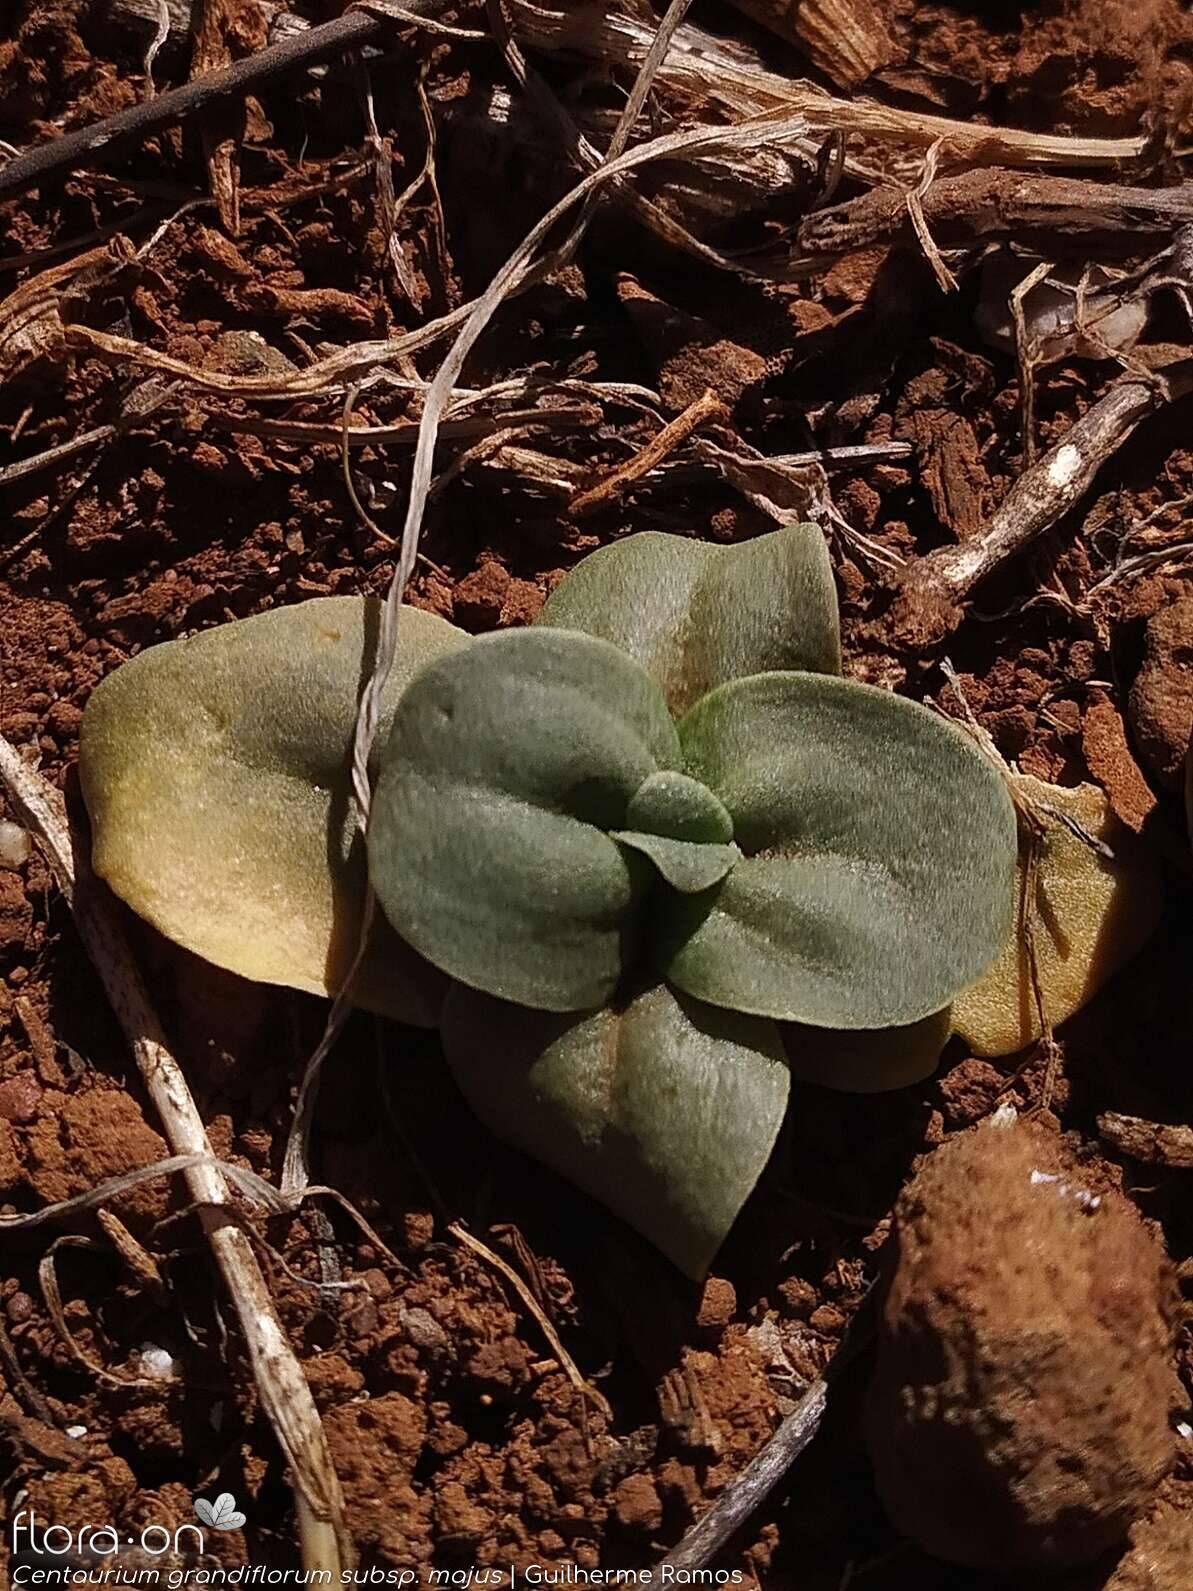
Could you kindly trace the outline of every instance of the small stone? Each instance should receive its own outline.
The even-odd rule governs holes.
[[[946,1120],[954,1128],[972,1125],[990,1113],[1000,1093],[1006,1086],[1006,1077],[996,1067],[984,1060],[969,1058],[959,1062],[939,1079],[938,1087]]]
[[[371,1298],[378,1302],[383,1302],[392,1296],[393,1288],[388,1278],[380,1268],[374,1267],[364,1271],[362,1277]]]
[[[158,1380],[172,1380],[176,1373],[176,1363],[173,1356],[164,1348],[151,1344],[145,1344],[140,1351],[140,1361],[142,1374],[149,1379]]]
[[[26,1125],[36,1119],[43,1091],[32,1071],[26,1070],[0,1083],[0,1118],[16,1124]]]
[[[400,1318],[407,1337],[416,1346],[428,1352],[441,1352],[449,1346],[450,1340],[446,1331],[427,1310],[420,1308],[402,1310]]]
[[[434,1218],[430,1211],[405,1211],[401,1217],[405,1247],[416,1250],[424,1247],[432,1241],[434,1234]]]
[[[1157,779],[1170,790],[1177,786],[1193,724],[1193,592],[1186,591],[1152,617],[1147,626],[1144,660],[1129,695],[1129,712],[1137,749]]]
[[[69,742],[77,737],[82,720],[82,711],[77,705],[61,699],[52,706],[47,716],[47,728],[58,742]]]
[[[454,610],[457,622],[471,631],[485,631],[495,628],[499,623],[511,582],[510,573],[493,559],[484,561],[470,574],[456,586],[454,593]]]
[[[880,1494],[894,1525],[933,1557],[999,1572],[1086,1564],[1124,1540],[1131,1525],[1148,1511],[1176,1453],[1168,1412],[1180,1395],[1172,1358],[1176,1290],[1164,1253],[1134,1207],[1111,1186],[1092,1186],[1055,1133],[1034,1122],[1005,1119],[959,1133],[931,1154],[898,1200],[894,1230],[894,1274],[883,1305],[877,1364],[866,1407],[866,1435]]]
[[[34,1302],[28,1294],[18,1291],[8,1299],[5,1308],[6,1315],[10,1324],[15,1326],[23,1324],[33,1317],[35,1310]]]
[[[1106,1584],[1105,1591],[1187,1591],[1193,1555],[1193,1512],[1168,1503],[1160,1506],[1152,1516],[1133,1527],[1130,1539],[1130,1548]]]
[[[780,1307],[789,1318],[807,1320],[816,1307],[818,1296],[816,1289],[810,1281],[800,1277],[789,1277],[779,1284],[778,1290]]]
[[[355,1340],[362,1340],[368,1338],[377,1330],[380,1323],[380,1314],[376,1304],[371,1297],[366,1297],[345,1313],[344,1324],[346,1329]]]
[[[661,1527],[663,1516],[663,1505],[653,1480],[645,1472],[627,1476],[615,1489],[612,1496],[613,1511],[618,1523],[628,1530],[653,1533]]]
[[[28,831],[21,825],[10,820],[0,820],[0,868],[11,871],[19,871],[28,861],[31,851],[31,840]]]
[[[837,1306],[830,1304],[822,1304],[814,1310],[809,1318],[809,1324],[817,1331],[832,1335],[839,1335],[845,1328],[845,1316]]]
[[[461,1483],[449,1481],[437,1487],[434,1497],[434,1513],[437,1530],[440,1538],[458,1545],[474,1545],[484,1539],[492,1527],[493,1517],[490,1511],[472,1501]]]
[[[731,1283],[723,1278],[710,1276],[705,1283],[696,1321],[698,1328],[718,1328],[726,1326],[733,1319],[737,1306],[736,1293]]]
[[[19,876],[10,871],[0,871],[0,951],[23,947],[32,928],[33,920],[33,908],[26,895],[24,886]]]

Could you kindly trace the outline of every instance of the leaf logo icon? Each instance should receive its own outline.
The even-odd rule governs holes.
[[[231,1530],[240,1528],[245,1522],[245,1514],[237,1510],[234,1496],[227,1491],[218,1495],[213,1504],[201,1497],[194,1500],[194,1512],[202,1523],[218,1530]]]

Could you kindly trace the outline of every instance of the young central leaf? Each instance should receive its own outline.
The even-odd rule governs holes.
[[[383,759],[369,829],[369,863],[375,890],[391,923],[432,963],[473,988],[541,1010],[570,1011],[596,1008],[612,995],[627,956],[637,902],[650,875],[644,864],[607,832],[624,826],[631,799],[650,775],[678,762],[678,736],[657,686],[639,666],[607,642],[562,630],[532,629],[494,634],[424,670],[401,701]]]
[[[722,880],[741,855],[732,842],[733,820],[724,805],[705,785],[685,774],[669,769],[650,775],[631,799],[626,815],[627,829],[613,831],[613,838],[649,857],[665,880],[682,893],[699,893]]]
[[[714,793],[698,780],[678,771],[664,770],[649,776],[633,796],[626,811],[626,826],[630,829],[678,840],[712,844],[726,844],[733,839],[733,820],[726,807]]]

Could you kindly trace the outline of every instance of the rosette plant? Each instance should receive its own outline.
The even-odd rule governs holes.
[[[466,1098],[494,1131],[569,1177],[637,1227],[690,1275],[703,1274],[768,1159],[787,1107],[790,1072],[842,1087],[892,1087],[930,1072],[949,1031],[949,1003],[993,962],[1010,932],[1016,856],[1016,817],[1001,776],[961,732],[920,705],[841,678],[836,596],[823,537],[813,525],[796,525],[732,548],[647,532],[592,554],[563,580],[533,627],[470,640],[450,626],[407,608],[377,749],[367,855],[349,820],[347,770],[356,695],[367,664],[375,605],[353,599],[311,602],[149,650],[104,682],[87,708],[80,761],[100,874],[165,933],[246,975],[317,989],[334,988],[347,963],[367,873],[383,910],[356,993],[362,1005],[441,1026],[445,1057]]]
[[[467,1098],[493,1128],[600,1196],[692,1274],[702,1274],[768,1158],[786,1109],[789,1066],[824,1077],[826,1036],[890,1031],[894,1048],[927,1034],[932,1068],[946,1032],[948,1003],[993,961],[1010,931],[1016,848],[1015,812],[1000,774],[959,730],[920,705],[840,677],[836,598],[824,540],[814,526],[795,526],[729,550],[647,533],[590,556],[559,588],[532,629],[490,635],[424,666],[399,701],[378,781],[369,836],[369,875],[390,923],[415,950],[452,979],[442,1018],[445,1055]]]

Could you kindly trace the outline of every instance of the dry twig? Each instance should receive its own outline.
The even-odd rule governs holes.
[[[360,11],[351,11],[330,22],[289,35],[261,52],[108,116],[98,122],[23,152],[0,168],[0,199],[50,180],[61,179],[98,158],[115,155],[165,127],[181,122],[205,108],[240,99],[247,93],[280,76],[345,53],[379,37],[385,25]],[[412,5],[424,4],[427,0],[411,0]]]
[[[221,223],[230,236],[236,237],[240,230],[239,144],[243,136],[245,117],[244,101],[239,99],[200,118],[200,132],[208,174],[209,191],[216,204]],[[230,66],[232,58],[227,35],[231,16],[227,0],[197,0],[192,16],[193,46],[190,77],[192,81],[199,80]]]
[[[1115,1148],[1135,1160],[1174,1168],[1193,1169],[1193,1127],[1180,1123],[1172,1124],[1158,1123],[1114,1112],[1105,1112],[1097,1118],[1100,1135]]]
[[[353,1563],[353,1547],[344,1516],[343,1499],[318,1412],[300,1366],[288,1342],[248,1239],[228,1215],[230,1188],[212,1158],[206,1131],[178,1062],[171,1053],[113,905],[75,853],[58,793],[0,736],[0,777],[20,818],[42,843],[56,881],[72,907],[76,925],[131,1045],[144,1085],[158,1112],[167,1141],[178,1156],[194,1157],[183,1174],[240,1322],[261,1404],[270,1420],[293,1477],[304,1563],[308,1568],[329,1570],[338,1582],[341,1569]]]
[[[456,1241],[491,1265],[514,1288],[523,1304],[538,1324],[559,1364],[582,1397],[593,1404],[610,1424],[613,1420],[613,1411],[601,1392],[583,1377],[551,1321],[524,1279],[498,1254],[456,1221],[447,1228]]]
[[[856,1355],[868,1345],[874,1333],[878,1286],[872,1283],[857,1309],[833,1358],[749,1464],[736,1476],[706,1515],[693,1527],[658,1567],[676,1572],[698,1570],[708,1563],[772,1492],[794,1462],[813,1440],[824,1418],[830,1393]]]
[[[1017,480],[979,537],[932,552],[908,565],[900,580],[900,590],[886,618],[887,634],[896,645],[924,650],[938,643],[960,623],[963,602],[984,579],[1055,524],[1082,498],[1101,466],[1124,444],[1144,418],[1193,389],[1193,365],[1185,361],[1156,375],[1125,375],[1045,454]]]
[[[827,1372],[815,1379],[763,1448],[737,1476],[707,1514],[703,1516],[659,1566],[677,1572],[704,1567],[765,1500],[818,1432],[827,1406],[829,1384]]]
[[[922,217],[939,246],[968,248],[976,242],[1007,238],[1051,256],[1063,240],[1086,249],[1092,245],[1116,246],[1120,252],[1135,253],[1193,219],[1193,183],[1167,188],[1130,187],[1075,178],[994,169],[975,170],[937,180],[921,195]],[[824,262],[845,253],[893,242],[908,230],[907,195],[894,187],[881,187],[840,205],[814,212],[805,218],[796,235],[801,253]]]
[[[616,503],[632,486],[669,457],[701,426],[710,420],[727,417],[724,405],[712,388],[707,390],[673,420],[662,428],[652,440],[625,462],[592,486],[574,497],[568,507],[569,515],[575,519]]]

